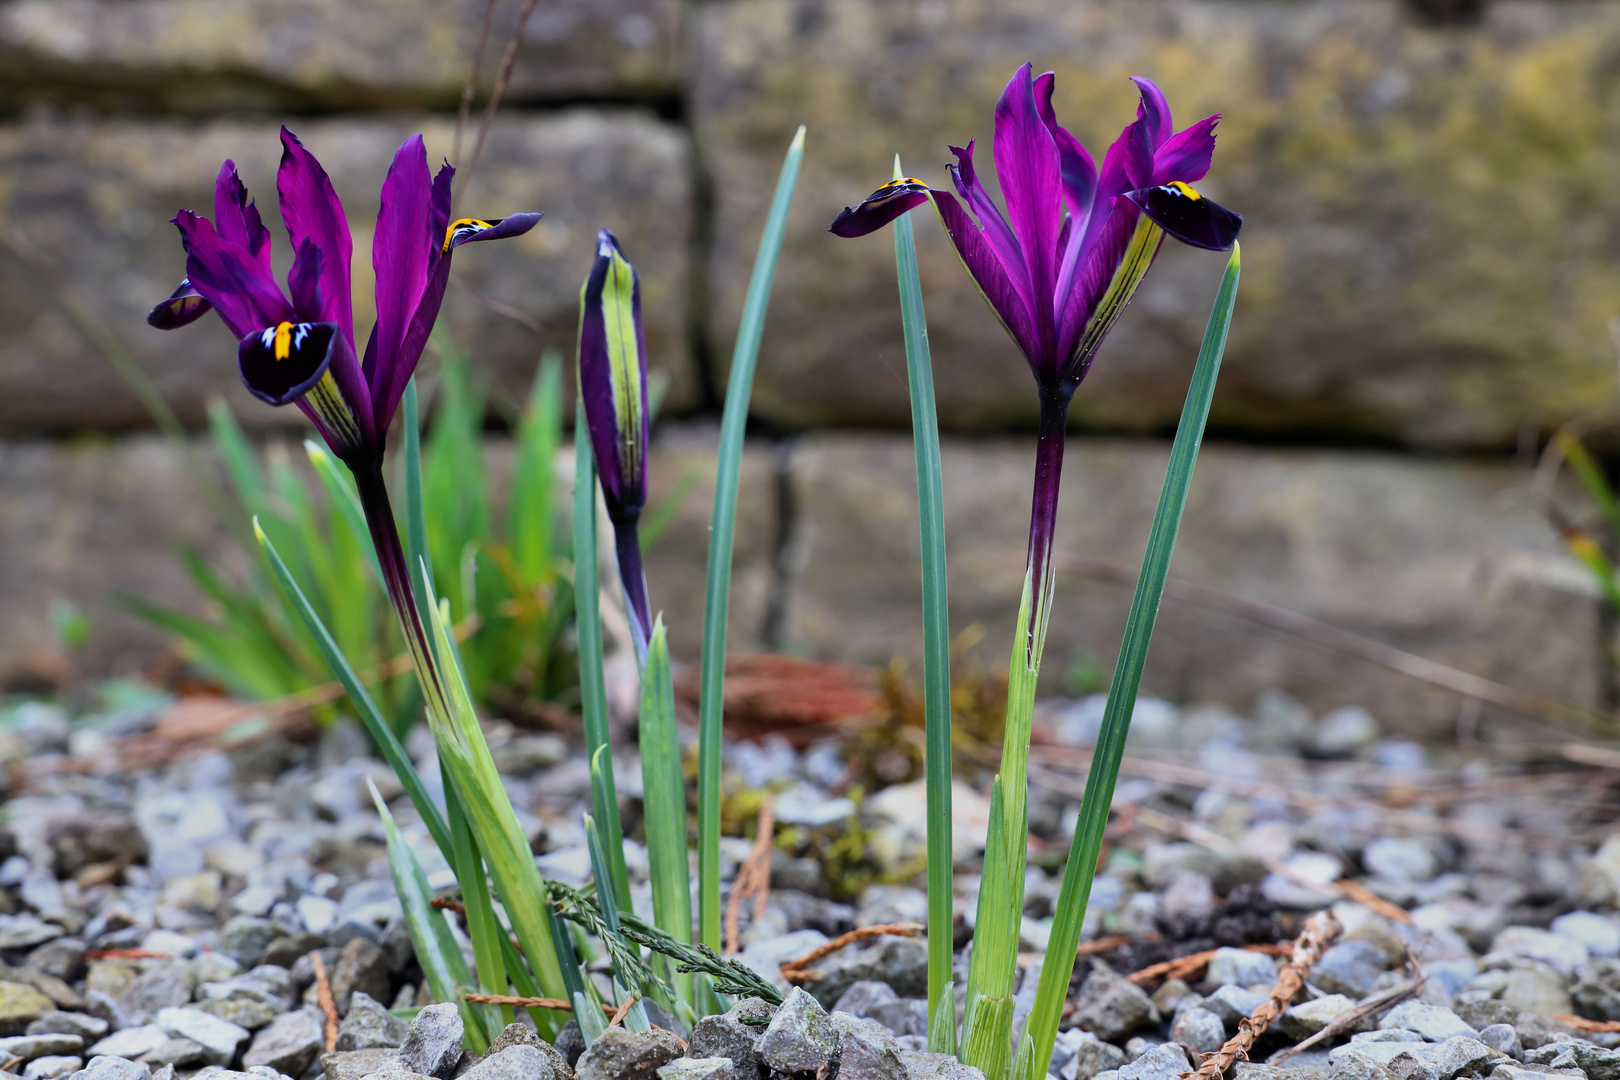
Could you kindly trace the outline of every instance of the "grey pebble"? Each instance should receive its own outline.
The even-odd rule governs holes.
[[[460,1058],[464,1034],[464,1023],[453,1003],[441,1003],[424,1007],[410,1025],[399,1051],[399,1060],[404,1067],[414,1072],[446,1080],[453,1072]]]

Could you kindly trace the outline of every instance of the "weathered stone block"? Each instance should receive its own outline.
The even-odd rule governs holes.
[[[64,305],[51,275],[68,284],[132,353],[182,420],[198,421],[207,396],[224,393],[246,424],[303,424],[295,409],[270,410],[240,389],[231,338],[216,317],[169,334],[146,327],[144,316],[184,275],[184,257],[169,219],[181,206],[211,215],[213,179],[223,159],[235,159],[277,242],[277,267],[291,261],[276,206],[275,171],[280,152],[275,122],[226,120],[204,123],[39,120],[0,125],[0,209],[14,224],[17,248],[0,247],[0,332],[8,344],[0,368],[0,431],[127,426],[149,422],[137,398]],[[653,362],[671,378],[667,408],[685,408],[698,396],[687,344],[689,190],[687,141],[679,130],[636,110],[579,109],[540,118],[507,118],[497,123],[459,206],[485,214],[541,209],[546,218],[524,237],[469,248],[460,254],[439,325],[446,341],[472,355],[479,378],[492,380],[497,404],[523,400],[542,347],[572,353],[577,333],[578,290],[592,262],[597,228],[613,227],[642,274],[647,340]],[[296,120],[295,129],[327,168],[346,207],[354,234],[353,285],[360,348],[374,316],[370,246],[380,185],[396,147],[413,131],[425,131],[431,161],[451,151],[452,122],[437,118]]]
[[[317,0],[10,0],[0,5],[0,111],[15,112],[40,105],[186,113],[285,109],[456,108],[485,11],[485,0],[347,0],[338,4]],[[674,92],[679,36],[680,0],[565,0],[544,5],[531,16],[507,98],[518,102],[660,96]],[[496,5],[481,81],[485,94],[492,86],[521,5]]]
[[[1597,690],[1591,651],[1596,607],[1590,599],[1546,584],[1564,570],[1557,538],[1529,504],[1527,474],[1505,463],[1335,451],[1282,451],[1209,443],[1199,458],[1171,577],[1305,614],[1525,689],[1591,702]],[[787,645],[830,659],[869,661],[921,653],[920,590],[913,453],[904,437],[806,435],[794,456],[792,578],[786,605]],[[1454,696],[1226,614],[1178,602],[1172,593],[1162,606],[1142,691],[1181,701],[1214,700],[1247,710],[1263,687],[1281,685],[1319,710],[1358,701],[1388,723],[1454,725],[1459,704]],[[1034,439],[947,440],[942,452],[953,632],[977,624],[987,632],[979,660],[992,671],[1003,667],[1023,577]],[[1141,560],[1169,449],[1161,442],[1071,438],[1057,528],[1058,557],[1092,559],[1135,572]],[[1049,690],[1077,657],[1113,663],[1131,596],[1127,586],[1060,574],[1045,661]]]
[[[1222,4],[1167,0],[737,0],[695,6],[693,122],[715,186],[719,222],[712,263],[718,356],[726,356],[779,160],[797,123],[809,124],[808,148],[758,372],[757,411],[782,425],[906,424],[908,412],[891,243],[885,236],[843,241],[825,232],[835,214],[888,179],[896,150],[911,173],[948,188],[946,144],[976,137],[988,163],[994,100],[1019,62],[1057,70],[1056,114],[1099,156],[1135,112],[1134,73],[1160,80],[1181,124],[1224,111],[1209,193],[1247,216],[1243,287],[1211,423],[1217,431],[1373,437],[1429,446],[1512,447],[1523,424],[1551,425],[1613,398],[1614,355],[1608,327],[1620,281],[1610,239],[1620,225],[1612,56],[1620,43],[1620,6],[1492,2],[1479,26],[1437,29],[1414,22],[1407,4],[1389,1]],[[1075,423],[1097,430],[1152,432],[1174,425],[1224,257],[1168,245],[1074,402]],[[918,215],[918,243],[942,421],[948,428],[989,430],[1033,421],[1036,402],[1027,370],[925,211]]]

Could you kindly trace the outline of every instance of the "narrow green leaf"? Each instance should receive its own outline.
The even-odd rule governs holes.
[[[210,397],[207,404],[207,416],[214,440],[237,497],[250,516],[261,511],[264,500],[264,482],[257,458],[244,432],[229,406],[221,397]]]
[[[1028,1025],[1034,1046],[1033,1062],[1049,1062],[1076,957],[1080,932],[1145,661],[1211,403],[1235,303],[1240,271],[1240,251],[1235,244],[1210,316],[1178,427],[1118,658],[1053,919],[1052,932]]]
[[[447,824],[393,730],[383,718],[375,703],[329,634],[276,550],[255,519],[254,525],[259,542],[266,554],[278,581],[303,618],[332,674],[343,686],[359,717],[387,762],[393,769],[441,851],[452,851],[452,838]]]
[[[931,1011],[940,1003],[942,990],[952,979],[954,925],[951,778],[952,773],[950,639],[941,455],[929,346],[910,215],[906,213],[894,221],[896,260],[911,402],[919,509],[924,645],[925,762],[928,913],[928,999]],[[932,1052],[953,1052],[933,1043],[933,1024],[929,1026]],[[894,173],[896,180],[903,175],[896,155]]]
[[[606,1021],[600,1008],[582,992],[574,992],[571,997],[574,1008],[574,1015],[579,1025],[583,1042],[587,1048],[594,1043],[606,1028]]]
[[[452,779],[446,773],[443,777],[446,798],[446,814],[452,838],[452,848],[444,853],[456,875],[463,899],[468,935],[473,945],[477,978],[485,993],[506,994],[509,988],[500,941],[507,934],[495,915],[478,843],[463,813]],[[513,1021],[511,1006],[484,1005],[477,1007],[487,1040]]]
[[[507,535],[518,568],[525,581],[535,583],[550,579],[552,568],[555,515],[553,470],[561,432],[561,357],[553,350],[547,350],[540,362],[528,405],[517,432],[518,456],[509,495]]]
[[[698,795],[699,889],[701,941],[714,951],[721,948],[720,859],[721,731],[723,715],[724,673],[736,510],[743,444],[752,385],[772,284],[803,155],[806,128],[800,125],[787,151],[753,268],[732,357],[718,451],[706,584],[701,670]]]
[[[341,517],[375,574],[379,585],[384,581],[381,568],[352,477],[336,460],[328,449],[310,440],[305,440],[304,446],[309,459],[326,488],[331,505]]]
[[[593,814],[610,841],[607,852],[613,895],[621,907],[628,908],[631,900],[622,844],[622,834],[612,762],[604,682],[598,553],[596,532],[597,480],[594,459],[582,405],[575,408],[575,481],[573,535],[576,622],[582,716],[587,750],[593,771]]]
[[[686,802],[666,630],[661,615],[656,619],[643,671],[640,716],[640,747],[648,854],[656,925],[677,941],[689,945],[692,939],[691,887],[688,850]],[[692,977],[688,974],[675,974],[672,979],[681,1002],[692,1003]]]
[[[389,865],[416,956],[435,998],[440,1001],[456,1003],[464,1023],[467,1043],[478,1054],[489,1047],[482,1014],[464,998],[471,985],[471,976],[443,912],[431,906],[433,894],[419,861],[400,835],[390,811],[369,777],[367,783],[386,831]]]
[[[928,1041],[930,1052],[957,1055],[957,1038],[954,981],[950,981],[943,986],[935,999],[931,1002]]]
[[[1022,911],[1023,852],[1013,849],[1007,840],[1015,829],[1009,821],[1005,781],[999,774],[992,782],[984,863],[967,986],[970,1008],[961,1035],[960,1061],[981,1070],[988,1080],[1006,1080],[1011,1054],[1011,1029],[1018,937]],[[1029,601],[1027,584],[1020,618],[1027,616]]]
[[[617,940],[620,931],[619,910],[613,895],[610,879],[611,870],[605,851],[601,834],[593,817],[586,814],[585,821],[587,847],[604,924],[599,929],[613,958],[613,980],[617,1004],[632,992],[645,992],[645,987],[619,959],[619,953],[628,947],[622,940]],[[651,1026],[639,1001],[626,1012],[625,1025],[634,1031],[645,1031]]]

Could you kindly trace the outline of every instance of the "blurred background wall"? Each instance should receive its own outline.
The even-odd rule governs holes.
[[[1603,701],[1602,619],[1529,496],[1529,462],[1548,431],[1614,408],[1620,278],[1620,2],[1496,0],[542,0],[529,23],[509,91],[460,204],[468,212],[546,211],[542,225],[520,241],[468,250],[441,323],[495,388],[496,414],[521,398],[542,347],[572,348],[578,291],[599,225],[614,228],[644,277],[649,346],[669,379],[655,487],[706,461],[748,271],[782,150],[801,121],[810,141],[760,361],[739,556],[739,644],[870,663],[917,653],[915,525],[905,377],[889,243],[834,240],[825,224],[887,177],[896,151],[911,172],[942,183],[947,143],[989,138],[994,98],[1019,62],[1057,71],[1057,116],[1099,155],[1134,112],[1133,73],[1158,80],[1182,125],[1223,112],[1208,193],[1246,215],[1243,292],[1175,573],[1228,594],[1278,605],[1516,686],[1592,705]],[[146,328],[142,316],[183,274],[173,210],[207,207],[218,162],[233,157],[275,232],[276,125],[291,125],[330,170],[355,230],[357,323],[370,312],[369,245],[377,187],[394,146],[421,129],[433,157],[447,155],[484,0],[0,0],[0,675],[15,682],[63,677],[45,617],[53,598],[74,599],[96,623],[79,671],[139,670],[161,655],[162,639],[105,604],[109,588],[184,599],[174,544],[220,548],[222,530],[114,359],[136,363],[184,424],[198,426],[212,394],[273,441],[299,432],[300,417],[254,403],[237,385],[228,334],[215,320],[168,336]],[[919,245],[944,429],[955,627],[983,626],[986,665],[998,668],[1022,568],[1034,397],[1027,372],[931,222],[919,220]],[[1061,535],[1069,555],[1134,567],[1222,258],[1168,246],[1076,398],[1075,426],[1091,436],[1070,451]],[[1391,720],[1434,729],[1456,721],[1460,700],[1233,616],[1168,602],[1149,669],[1149,691],[1248,707],[1262,688],[1282,685],[1317,708],[1360,701]],[[1111,663],[1129,592],[1115,581],[1066,580],[1047,661],[1054,680],[1074,664]],[[707,503],[700,485],[652,562],[653,589],[687,654],[696,650]],[[522,6],[496,5],[483,91]]]

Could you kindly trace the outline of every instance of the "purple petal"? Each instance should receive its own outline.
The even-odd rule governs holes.
[[[1042,120],[1058,149],[1063,187],[1070,215],[1082,226],[1091,209],[1098,182],[1097,169],[1088,151],[1074,136],[1057,123],[1051,101],[1055,80],[1055,73],[1047,72],[1034,81],[1036,105]]]
[[[1060,165],[1056,144],[1037,112],[1030,64],[1023,64],[1007,86],[996,106],[994,152],[998,178],[1007,207],[1009,222],[1019,242],[1029,276],[1033,312],[1043,345],[1052,341],[1053,295],[1058,269],[1057,241],[1062,225],[1062,194]]]
[[[1214,129],[1221,118],[1219,113],[1200,121],[1167,139],[1157,150],[1152,173],[1152,185],[1157,186],[1173,181],[1193,183],[1204,178],[1210,166],[1215,142]]]
[[[233,333],[240,338],[252,331],[293,318],[293,310],[270,274],[244,247],[221,240],[208,220],[183,209],[172,220],[179,230],[187,255],[187,277],[196,292],[214,306]]]
[[[962,263],[984,298],[1039,376],[1042,369],[1042,354],[1036,324],[1027,304],[1014,285],[1000,259],[984,235],[954,196],[945,192],[934,192],[933,199],[936,209]]]
[[[432,235],[437,238],[443,235],[449,224],[452,201],[452,185],[455,169],[445,160],[434,177],[430,204],[431,209]]]
[[[266,273],[271,272],[271,234],[263,224],[256,206],[238,175],[233,161],[225,160],[216,180],[214,201],[216,229],[222,240],[240,245],[265,267]]]
[[[290,269],[288,279],[294,307],[300,318],[310,321],[318,321],[321,309],[320,280],[324,259],[320,250],[312,241],[306,240],[297,251],[293,265]]]
[[[951,169],[954,185],[978,221],[983,235],[1001,262],[1010,280],[1028,307],[1033,308],[1033,294],[1024,254],[1011,228],[978,179],[973,160],[976,140],[970,140],[966,147],[949,146],[958,163]]]
[[[351,343],[354,337],[350,277],[352,241],[342,206],[324,169],[293,134],[283,126],[281,133],[284,150],[277,179],[282,215],[295,252],[309,239],[321,250],[323,258],[320,293],[323,305],[323,320],[337,322]]]
[[[400,361],[400,348],[427,285],[444,229],[435,227],[432,203],[432,184],[422,137],[415,134],[399,148],[384,182],[372,251],[375,280],[376,320],[373,345],[368,345],[364,370],[372,386],[391,384],[391,373]]]
[[[1060,322],[1062,333],[1058,345],[1065,376],[1076,381],[1083,379],[1099,346],[1124,305],[1103,314],[1106,321],[1090,343],[1088,355],[1075,355],[1091,320],[1099,315],[1096,309],[1113,282],[1134,233],[1140,212],[1128,198],[1121,197],[1116,200],[1104,226],[1076,275],[1075,286],[1068,296]],[[1133,290],[1124,294],[1126,301],[1134,294]]]
[[[387,378],[375,377],[370,395],[375,430],[380,434],[386,432],[435,324],[447,286],[451,263],[450,253],[464,243],[510,237],[528,232],[543,216],[538,213],[521,213],[493,219],[462,219],[446,227],[439,252],[397,351],[395,360],[386,373]],[[376,327],[367,348],[368,371],[377,372],[381,366],[375,358],[380,352]],[[448,176],[442,168],[440,175],[448,189]],[[436,199],[431,213],[439,213]]]
[[[608,229],[599,231],[597,255],[581,293],[578,364],[580,393],[605,501],[615,523],[636,520],[647,498],[646,450],[651,433],[646,370],[647,357],[642,317],[639,277]],[[629,305],[624,304],[622,274],[625,267],[630,273]],[[634,357],[627,353],[628,338],[633,336]]]
[[[1057,285],[1057,336],[1060,342],[1059,356],[1068,354],[1061,342],[1075,339],[1081,328],[1068,325],[1068,321],[1077,309],[1073,301],[1078,276],[1098,238],[1106,228],[1119,196],[1143,186],[1133,182],[1131,174],[1138,169],[1151,175],[1151,160],[1139,160],[1137,134],[1144,122],[1139,119],[1126,127],[1106,152],[1090,210],[1085,219],[1084,228],[1073,231],[1065,248]]]
[[[1163,93],[1154,82],[1144,77],[1132,77],[1140,92],[1138,116],[1144,125],[1143,136],[1150,141],[1150,147],[1155,150],[1162,145],[1173,129],[1170,107]]]
[[[929,188],[924,182],[911,178],[903,178],[884,185],[867,197],[855,208],[846,207],[835,219],[828,231],[842,238],[854,238],[868,235],[895,220],[905,213],[927,201]]]

